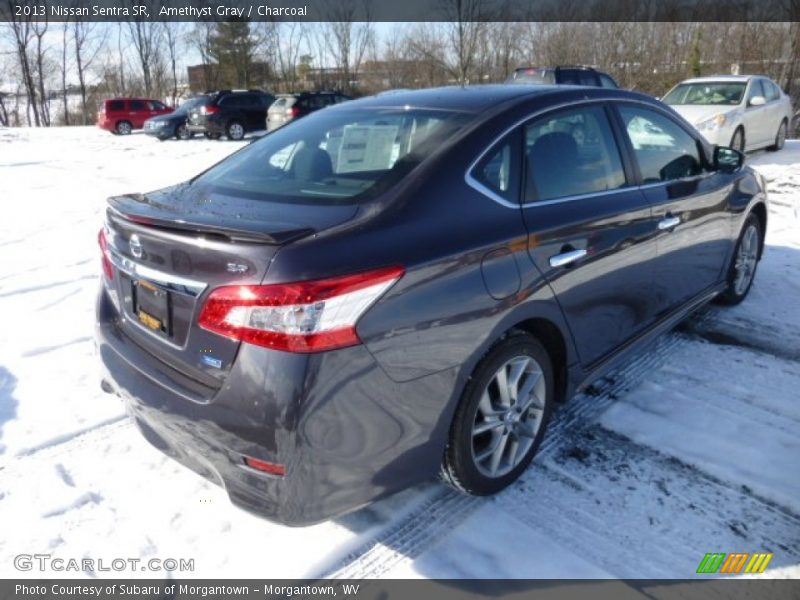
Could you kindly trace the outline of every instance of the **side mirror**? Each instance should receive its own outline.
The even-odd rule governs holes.
[[[730,147],[714,146],[713,163],[714,169],[724,173],[733,173],[741,169],[744,163],[744,154]]]
[[[758,96],[753,96],[749,101],[749,106],[761,106],[766,104],[766,100],[764,96],[756,95]]]

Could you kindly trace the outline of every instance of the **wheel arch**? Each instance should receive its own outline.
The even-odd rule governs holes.
[[[767,227],[768,212],[764,202],[759,201],[751,207],[750,213],[755,215],[759,222],[761,229],[761,234],[758,260],[760,260],[763,254]]]

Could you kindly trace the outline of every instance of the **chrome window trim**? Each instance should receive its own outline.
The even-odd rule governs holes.
[[[666,111],[657,105],[634,98],[611,98],[587,99],[554,105],[529,114],[515,122],[492,140],[469,165],[465,173],[464,179],[466,184],[488,198],[506,208],[519,209],[531,208],[581,200],[586,198],[632,190],[641,190],[697,180],[710,176],[713,172],[705,173],[690,177],[666,181],[588,193],[525,203],[520,202],[512,203],[484,185],[471,175],[478,164],[495,145],[516,128],[537,117],[566,108],[588,104],[615,101],[622,103],[638,104],[663,114],[697,141],[697,138],[677,121]]]

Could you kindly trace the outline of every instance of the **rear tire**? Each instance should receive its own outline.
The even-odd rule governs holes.
[[[744,153],[745,145],[745,138],[744,131],[742,127],[738,127],[733,135],[730,143],[730,147],[740,152]]]
[[[548,353],[535,338],[524,332],[514,331],[493,347],[479,363],[466,387],[453,419],[441,471],[442,480],[455,489],[473,495],[489,495],[499,492],[517,479],[532,460],[544,436],[554,402],[554,382],[553,369]]]
[[[733,253],[727,276],[727,288],[718,298],[722,304],[735,305],[743,301],[749,292],[753,282],[760,257],[761,244],[764,234],[760,220],[752,212],[746,219]]]
[[[226,128],[226,134],[229,140],[238,141],[243,140],[245,133],[245,129],[243,125],[239,122],[234,120],[229,123]]]
[[[128,121],[124,120],[120,121],[116,124],[116,132],[121,135],[130,135],[132,131],[132,124]]]
[[[781,123],[775,137],[775,143],[771,146],[767,148],[770,151],[777,151],[781,150],[784,146],[788,131],[788,122],[784,119]]]
[[[180,140],[188,140],[193,138],[194,134],[189,130],[185,124],[182,124],[177,127],[176,132],[176,138]]]

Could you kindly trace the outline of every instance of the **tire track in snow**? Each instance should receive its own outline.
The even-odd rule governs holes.
[[[325,572],[322,577],[354,579],[377,578],[400,564],[412,561],[452,531],[454,523],[461,522],[486,503],[493,502],[506,507],[512,494],[510,490],[493,499],[466,496],[441,485],[441,492],[432,500],[422,504],[341,560],[337,566]],[[556,453],[569,439],[568,432],[602,412],[621,394],[636,384],[645,373],[663,363],[682,340],[676,333],[669,333],[656,339],[649,350],[633,359],[623,367],[594,383],[582,394],[576,395],[555,414],[534,464]],[[533,468],[529,469],[516,485],[526,485],[536,476]],[[704,319],[706,315],[697,315],[696,319]]]

